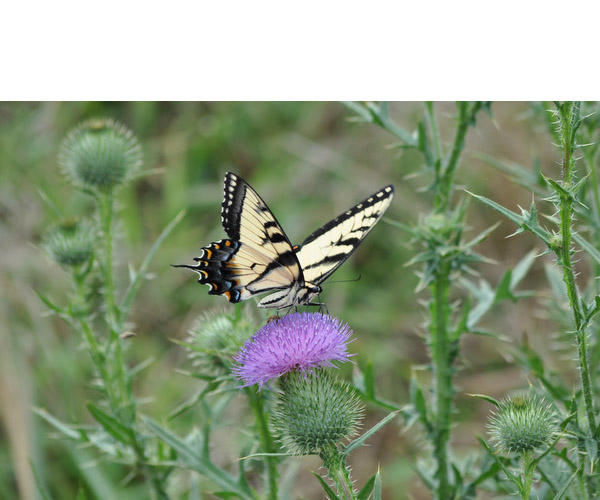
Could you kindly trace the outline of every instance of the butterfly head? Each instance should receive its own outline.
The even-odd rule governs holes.
[[[311,303],[312,299],[319,295],[322,291],[322,286],[318,285],[308,282],[306,282],[303,287],[300,288],[296,297],[296,301],[297,305],[307,305]]]

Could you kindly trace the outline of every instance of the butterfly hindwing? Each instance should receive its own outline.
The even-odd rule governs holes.
[[[355,250],[387,209],[393,198],[394,190],[393,185],[388,185],[332,220],[308,236],[300,246],[296,248],[296,254],[300,263],[305,280],[318,285],[327,279]]]
[[[199,282],[210,286],[209,294],[223,295],[231,302],[238,302],[249,298],[254,295],[269,291],[289,288],[295,279],[292,273],[285,267],[279,266],[272,268],[273,260],[249,245],[236,241],[227,239],[212,243],[208,246],[203,248],[200,256],[195,258],[197,264],[193,266],[184,266],[192,269],[199,274]]]

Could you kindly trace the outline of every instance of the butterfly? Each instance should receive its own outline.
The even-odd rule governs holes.
[[[279,309],[302,305],[323,305],[311,302],[322,290],[321,284],[350,256],[390,205],[395,190],[392,185],[386,186],[313,232],[299,245],[293,246],[270,209],[254,189],[239,176],[227,172],[224,181],[224,198],[221,210],[222,225],[229,238],[220,240],[202,248],[201,256],[194,258],[196,265],[176,265],[195,271],[199,276],[198,282],[210,286],[209,294],[225,296],[233,304],[267,292],[273,292],[258,302],[258,307]]]

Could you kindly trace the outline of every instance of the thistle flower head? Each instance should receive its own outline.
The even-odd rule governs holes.
[[[557,415],[550,405],[536,395],[525,394],[507,398],[500,402],[496,410],[489,420],[488,426],[493,440],[501,451],[509,453],[521,454],[539,449],[550,444],[555,437],[558,428]]]
[[[324,454],[332,447],[356,434],[363,413],[363,409],[356,394],[348,384],[337,380],[331,372],[322,369],[318,369],[308,374],[298,372],[290,373],[282,382],[282,391],[279,396],[279,401],[272,418],[273,427],[278,434],[283,445],[289,452],[297,455]]]
[[[92,225],[86,221],[78,221],[74,219],[66,219],[49,231],[45,238],[44,245],[47,251],[54,260],[63,266],[74,267],[83,264],[89,260],[93,252],[94,248],[95,233]]]
[[[225,313],[212,312],[204,314],[197,318],[190,329],[188,341],[189,345],[189,356],[194,366],[202,372],[221,373],[226,373],[231,363],[231,358],[238,349],[254,330],[253,323],[243,316],[238,319]]]
[[[65,174],[75,185],[88,189],[103,191],[109,191],[126,181],[138,168],[141,164],[141,151],[136,139],[132,133],[122,125],[109,119],[94,119],[83,123],[68,134],[61,147],[59,160]]]
[[[318,313],[294,313],[268,323],[249,339],[234,359],[240,364],[234,368],[234,374],[244,382],[244,387],[258,383],[260,388],[273,379],[292,371],[307,373],[318,367],[335,366],[335,362],[342,362],[352,355],[347,352],[347,346],[352,332],[347,325],[332,317]]]

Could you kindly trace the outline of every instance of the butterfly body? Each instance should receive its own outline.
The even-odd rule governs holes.
[[[293,246],[265,202],[244,180],[232,173],[227,173],[225,177],[224,196],[221,213],[223,226],[229,238],[214,242],[203,248],[195,266],[180,265],[199,273],[199,282],[210,286],[209,294],[223,295],[231,302],[240,302],[258,294],[273,292],[258,303],[258,307],[279,309],[302,305],[316,305],[312,301],[322,291],[321,284],[352,253],[388,207],[393,196],[393,186],[387,186],[315,231],[298,246]]]

